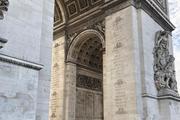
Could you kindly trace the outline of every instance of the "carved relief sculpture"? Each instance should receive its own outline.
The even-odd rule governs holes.
[[[7,11],[8,9],[9,1],[7,0],[0,0],[0,20],[2,20],[4,18],[3,11]],[[0,37],[0,49],[3,48],[4,44],[7,43],[7,40],[3,38]]]
[[[3,19],[4,18],[3,11],[7,11],[8,10],[9,2],[8,0],[0,0],[0,19]]]
[[[167,89],[172,90],[176,92],[177,92],[177,84],[175,76],[174,63],[175,57],[174,59],[173,55],[170,55],[169,50],[168,32],[164,31],[158,31],[156,35],[154,51],[153,53],[154,55],[154,77],[156,86],[159,91],[163,89]]]
[[[98,91],[102,91],[102,80],[90,77],[83,75],[77,75],[77,79],[76,86],[80,88],[90,89],[93,90]]]

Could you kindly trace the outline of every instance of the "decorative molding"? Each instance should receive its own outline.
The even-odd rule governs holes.
[[[177,94],[177,82],[175,76],[174,63],[175,57],[174,59],[173,55],[170,55],[169,50],[169,43],[168,32],[166,31],[158,31],[156,34],[154,49],[153,53],[154,57],[154,78],[156,86],[159,92],[159,94],[167,94],[163,92],[165,89],[169,89],[176,92]],[[168,94],[173,93],[170,91],[168,91]]]
[[[89,6],[89,4],[88,0],[78,0],[78,4],[80,9],[80,11],[82,11],[88,8]]]
[[[62,25],[55,28],[55,32],[60,31],[61,31],[66,27],[64,26],[68,27],[79,23],[83,21],[88,20],[88,18],[93,17],[91,16],[102,15],[107,16],[115,12],[128,7],[130,6],[134,6],[138,9],[142,9],[148,14],[161,26],[166,30],[171,32],[172,31],[175,29],[175,26],[171,23],[167,14],[167,12],[163,11],[160,6],[161,6],[160,3],[162,2],[157,2],[157,0],[112,0],[105,2],[99,0],[98,4],[93,6],[91,2],[90,6],[86,9],[88,10],[83,10],[83,11],[78,7],[76,7],[76,10],[77,14],[70,17],[71,15],[68,14],[68,10],[67,6],[74,2],[76,5],[76,6],[80,6],[78,5],[77,5],[79,2],[77,0],[67,0],[64,5],[66,6],[67,12],[67,16],[70,16],[66,25]],[[93,2],[90,0],[89,0],[89,1]],[[75,2],[73,1],[77,1]]]
[[[54,13],[54,27],[57,27],[55,26],[59,25],[63,23],[63,20],[61,10],[59,5],[57,1],[58,0],[55,0]]]
[[[73,40],[80,32],[78,31],[79,32],[75,32],[68,34],[67,35],[67,43],[66,41],[68,48],[70,45],[70,44]]]
[[[43,67],[43,65],[28,61],[23,60],[13,57],[8,56],[0,53],[0,61],[9,63],[21,66],[36,70],[41,70]]]
[[[169,18],[166,12],[164,12],[154,0],[135,0],[135,4],[134,2],[135,7],[139,9],[143,9],[148,14],[163,28],[167,31],[168,31],[172,32],[175,28],[175,27],[171,22],[169,19]]]
[[[88,29],[94,29],[98,31],[104,35],[105,33],[105,21],[103,20],[104,21],[100,21],[90,26],[88,26]]]
[[[77,14],[78,14],[78,10],[77,5],[75,1],[74,1],[69,4],[67,4],[67,8],[69,17],[71,17]]]
[[[98,37],[91,37],[93,38],[89,37],[91,38],[87,38],[86,42],[82,45],[81,44],[81,49],[80,47],[79,51],[77,51],[78,56],[77,57],[77,61],[78,65],[87,66],[89,68],[94,69],[100,71],[102,71],[102,44]],[[75,57],[74,59],[76,59]],[[76,55],[75,56],[76,58]]]
[[[91,4],[94,5],[102,1],[100,0],[91,0]]]
[[[92,9],[93,8],[94,8],[102,4],[103,2],[103,0],[68,0],[64,2],[64,4],[66,7],[69,19],[75,18],[76,17],[82,14],[83,13],[84,13]]]
[[[167,1],[165,0],[153,0],[155,1],[158,6],[159,4],[159,6],[167,15]]]
[[[0,0],[0,19],[3,19],[4,18],[3,11],[8,11],[9,1],[7,0]]]
[[[80,88],[82,88],[98,91],[102,91],[102,80],[95,78],[94,78],[87,76],[78,74],[77,77],[76,86]]]
[[[67,46],[71,45],[70,44],[74,39],[74,38],[78,35],[83,31],[88,29],[92,29],[96,30],[102,34],[104,38],[105,36],[105,21],[104,20],[102,21],[96,22],[96,23],[82,28],[81,30],[71,33],[67,34]]]
[[[169,95],[157,96],[152,95],[145,93],[142,95],[142,97],[154,99],[159,100],[168,100],[166,99],[174,100],[180,102],[180,97],[176,96]]]

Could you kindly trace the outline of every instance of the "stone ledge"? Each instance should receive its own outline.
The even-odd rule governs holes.
[[[146,93],[142,95],[142,97],[151,98],[151,99],[164,100],[170,99],[173,100],[180,102],[180,97],[178,96],[170,95],[166,95],[156,96],[148,94],[147,95]]]
[[[160,100],[164,100],[169,99],[174,100],[180,102],[180,97],[178,96],[166,95],[162,95],[164,96],[158,96],[159,101]]]
[[[0,61],[9,63],[21,66],[32,69],[37,70],[41,70],[43,67],[43,65],[36,63],[24,60],[9,56],[5,55],[0,53]]]

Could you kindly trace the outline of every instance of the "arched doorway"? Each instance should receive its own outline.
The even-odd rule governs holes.
[[[68,58],[68,62],[72,62],[72,63],[76,64],[76,93],[75,97],[76,99],[74,103],[75,103],[75,120],[103,120],[103,66],[103,43],[101,39],[101,37],[97,36],[101,34],[94,34],[97,32],[89,30],[87,30],[82,33],[76,37],[71,46],[69,50]]]

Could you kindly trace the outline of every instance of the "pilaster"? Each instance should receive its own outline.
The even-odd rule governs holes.
[[[66,63],[65,84],[65,102],[66,100],[65,105],[65,120],[75,120],[76,116],[75,118],[76,101],[76,64],[72,63],[68,62],[70,63]]]
[[[64,114],[65,102],[65,97],[64,99],[65,91],[65,36],[63,35],[54,40],[53,47],[53,52],[52,56],[53,60],[52,65],[52,69],[51,86],[51,91],[50,104],[50,108],[49,119],[52,120],[64,120],[65,116]]]
[[[118,120],[122,119],[127,120],[133,120],[135,119],[140,120],[141,118],[140,112],[141,102],[141,97],[139,97],[137,91],[138,93],[137,88],[141,88],[141,85],[136,83],[139,79],[139,72],[136,72],[136,68],[139,67],[139,61],[135,59],[135,55],[139,55],[138,47],[136,43],[138,43],[138,37],[137,16],[136,9],[132,6],[131,6],[111,14],[106,17],[105,21],[106,25],[105,24],[106,30],[105,34],[106,42],[106,48],[105,61],[104,61],[106,66],[105,73],[105,79],[104,83],[105,87],[104,92],[104,120]]]

